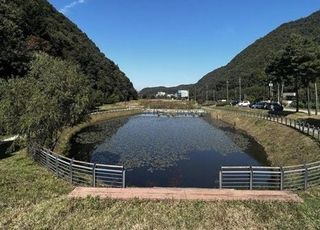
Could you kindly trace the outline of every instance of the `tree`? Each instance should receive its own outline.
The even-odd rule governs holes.
[[[21,14],[19,10],[8,6],[2,2],[0,2],[0,65],[0,78],[7,79],[12,76],[25,75],[28,69],[28,62],[30,61],[30,57],[27,51],[25,42],[24,41],[24,35],[17,21],[21,21]]]
[[[72,126],[85,119],[91,105],[90,94],[90,87],[85,77],[79,70],[77,66],[46,54],[42,53],[35,55],[31,65],[29,73],[26,78],[9,80],[6,84],[6,89],[0,103],[0,117],[6,128],[7,132],[17,134],[25,138],[29,145],[35,144],[51,148],[53,148],[60,133],[64,127]]]
[[[297,101],[296,106],[296,111],[299,112],[299,90],[302,86],[306,89],[307,95],[307,99],[308,111],[309,115],[311,114],[310,109],[310,88],[309,86],[311,82],[315,82],[320,73],[320,49],[318,44],[307,38],[302,37],[297,35],[292,35],[289,44],[285,48],[285,49],[279,52],[274,59],[270,62],[265,71],[268,76],[269,76],[270,80],[277,83],[287,81],[289,82],[293,80],[295,88]]]

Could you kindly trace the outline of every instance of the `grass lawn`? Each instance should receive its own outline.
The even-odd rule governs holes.
[[[253,137],[254,137],[257,142],[263,146],[269,161],[272,166],[277,166],[292,165],[308,163],[320,160],[320,145],[318,141],[308,136],[303,134],[296,130],[286,126],[277,124],[277,123],[255,118],[240,116],[234,113],[227,113],[223,110],[216,109],[210,111],[212,117],[217,118],[234,126],[235,128],[243,130]]]
[[[33,163],[23,150],[19,152],[1,159],[0,164],[0,229],[267,229],[317,229],[320,225],[320,188],[300,193],[306,202],[299,204],[295,204],[272,202],[214,202],[192,201],[146,201],[136,200],[120,201],[107,199],[101,200],[97,198],[73,199],[65,197],[73,188],[70,184],[54,177],[49,171]]]

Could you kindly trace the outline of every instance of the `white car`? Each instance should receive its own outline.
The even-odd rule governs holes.
[[[242,101],[238,103],[238,106],[244,107],[248,107],[250,105],[250,101],[244,100],[246,101]]]

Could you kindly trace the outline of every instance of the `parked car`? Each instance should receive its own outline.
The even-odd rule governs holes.
[[[246,101],[242,101],[238,103],[239,106],[244,107],[248,107],[250,105],[250,101],[244,100]]]
[[[237,100],[232,100],[231,102],[230,100],[230,105],[234,106],[238,104],[240,102]]]
[[[280,112],[284,110],[282,109],[284,109],[282,105],[276,102],[270,102],[272,103],[268,103],[267,109],[273,112]]]
[[[257,103],[253,103],[250,107],[250,108],[257,109],[267,109],[268,105],[268,103],[266,102],[255,102]]]

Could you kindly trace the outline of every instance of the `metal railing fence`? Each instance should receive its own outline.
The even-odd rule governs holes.
[[[313,186],[320,186],[320,161],[310,163],[291,166],[276,167],[262,166],[222,166],[219,172],[219,188],[254,189],[262,189],[285,190],[293,190],[306,189]],[[213,109],[216,110],[222,110],[225,112],[248,117],[262,119],[279,123],[280,124],[288,126],[295,129],[320,141],[320,128],[302,121],[299,121],[275,114],[268,114],[234,110],[220,109]]]
[[[58,177],[66,180],[73,184],[85,186],[100,187],[125,187],[125,170],[123,166],[101,164],[91,163],[72,159],[56,154],[49,150],[42,148],[33,148],[32,151],[33,159],[41,165],[47,168],[51,171]]]

